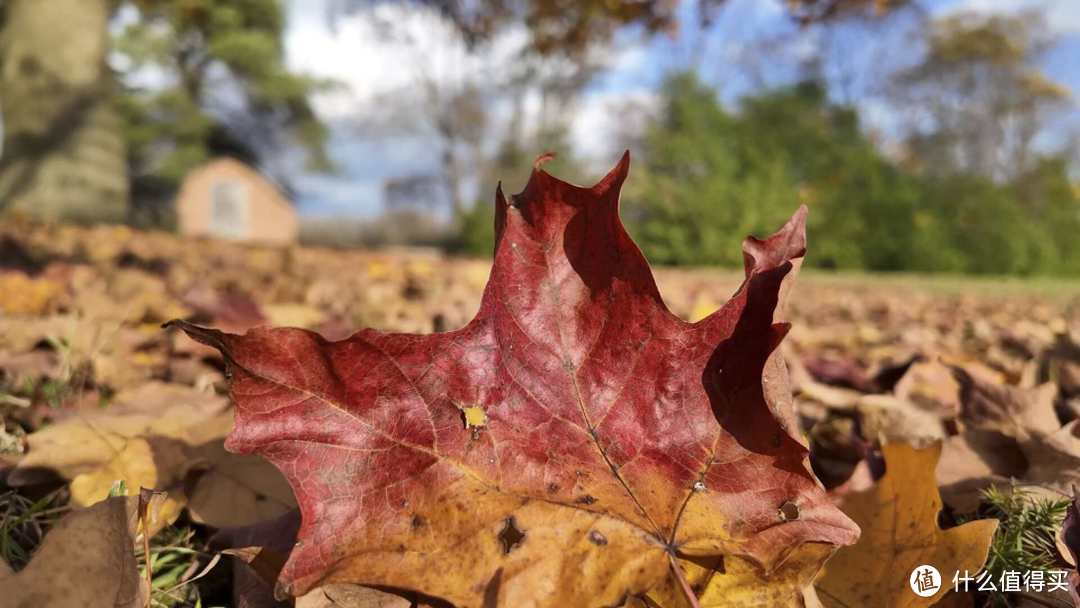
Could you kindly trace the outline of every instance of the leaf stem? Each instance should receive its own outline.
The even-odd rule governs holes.
[[[151,608],[152,604],[153,588],[153,568],[152,557],[150,551],[150,536],[145,517],[142,517],[140,522],[142,526],[143,546],[145,560],[146,564],[145,577],[147,588],[147,593],[146,608]]]
[[[668,555],[671,569],[683,592],[691,608],[701,608],[695,593],[687,580],[673,553],[669,552]]]

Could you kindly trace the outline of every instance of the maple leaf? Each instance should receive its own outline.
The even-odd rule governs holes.
[[[176,321],[192,338],[221,350],[227,363],[238,419],[225,447],[263,455],[280,468],[294,489],[303,517],[298,539],[278,580],[280,594],[298,595],[335,581],[411,589],[464,606],[494,605],[523,606],[613,605],[662,583],[678,557],[729,555],[748,562],[765,577],[804,544],[847,545],[857,538],[858,528],[831,503],[807,466],[807,450],[796,429],[786,371],[777,349],[789,325],[776,322],[787,278],[805,255],[804,207],[770,239],[744,241],[746,281],[721,310],[691,325],[666,309],[646,261],[618,219],[619,190],[629,171],[628,153],[608,175],[590,189],[565,183],[536,168],[523,192],[508,199],[496,191],[496,256],[478,314],[461,330],[422,336],[364,330],[336,343],[300,328],[252,329],[241,337]],[[808,581],[828,552],[806,567]]]
[[[886,468],[885,474],[872,489],[843,496],[841,508],[862,527],[863,535],[855,545],[839,550],[825,566],[824,573],[816,585],[820,598],[827,607],[845,607],[850,606],[912,608],[933,605],[948,597],[949,573],[960,572],[978,573],[985,563],[998,521],[994,519],[974,520],[946,530],[939,529],[938,516],[942,504],[933,473],[938,464],[942,449],[940,442],[921,449],[900,443],[890,443],[882,447]],[[944,578],[938,591],[928,597],[921,597],[909,590],[909,575],[924,564],[935,567]]]

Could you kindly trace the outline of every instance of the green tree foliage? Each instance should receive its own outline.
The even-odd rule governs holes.
[[[285,65],[282,35],[285,25],[282,0],[139,0],[121,4],[121,10],[135,14],[112,40],[129,85],[120,98],[126,124],[125,135],[129,143],[129,164],[137,198],[141,192],[173,189],[186,172],[212,155],[229,154],[255,163],[269,151],[285,143],[299,142],[305,148],[311,168],[326,169],[330,163],[325,153],[326,129],[312,112],[307,97],[325,83],[290,72]]]
[[[814,242],[810,265],[829,268],[1026,274],[1039,273],[1078,273],[1076,235],[1080,229],[1080,204],[1063,159],[1047,158],[1013,181],[1002,183],[974,173],[929,174],[916,172],[883,156],[861,130],[855,110],[830,104],[821,86],[806,83],[746,99],[737,114],[724,109],[710,88],[685,73],[667,81],[661,112],[647,131],[640,159],[625,196],[633,233],[653,261],[668,264],[741,264],[725,245],[747,233],[765,234],[787,218],[796,202],[805,202],[811,209],[809,229]]]

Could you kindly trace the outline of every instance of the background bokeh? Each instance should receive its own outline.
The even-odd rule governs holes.
[[[1072,585],[1036,595],[1002,589],[949,594],[949,606],[1080,606],[1080,496],[1080,7],[1075,0],[0,0],[0,605],[63,595],[70,605],[111,608],[125,604],[98,589],[138,584],[153,607],[301,608],[446,605],[408,590],[330,584],[293,600],[274,599],[275,569],[294,545],[298,522],[293,490],[267,459],[224,449],[236,415],[228,397],[230,369],[221,353],[162,325],[177,319],[238,334],[263,326],[303,327],[329,340],[345,339],[361,328],[422,334],[460,329],[476,315],[492,266],[494,191],[520,192],[541,153],[555,153],[542,168],[575,184],[594,184],[629,149],[632,169],[622,192],[622,219],[651,262],[666,308],[689,323],[712,316],[745,281],[740,238],[774,232],[802,203],[809,207],[807,258],[780,317],[792,324],[781,346],[793,397],[775,406],[796,421],[814,473],[837,504],[891,487],[887,472],[918,470],[923,477],[896,497],[934,537],[978,518],[998,521],[987,554],[937,564],[945,578],[978,562],[996,580],[1010,572],[1066,573]],[[816,585],[826,606],[894,605],[908,601],[907,572],[925,562],[924,543],[897,534],[894,501],[873,499],[884,531],[838,553]],[[96,523],[97,541],[70,534],[70,522],[104,515],[153,487],[160,508],[144,510],[140,537]],[[748,567],[736,554],[710,565],[675,558],[703,580],[702,605]],[[731,601],[777,597],[764,585],[738,589]],[[262,565],[219,553],[225,547],[256,549]],[[788,380],[767,371],[768,395],[787,393]],[[899,444],[940,446],[941,458],[919,456]],[[342,387],[382,372],[348,367]],[[875,599],[839,600],[845,588]],[[450,576],[470,576],[467,559]]]
[[[279,188],[298,214],[303,242],[339,246],[423,245],[482,256],[491,252],[493,191],[499,180],[510,193],[520,190],[538,153],[556,152],[547,170],[583,184],[596,179],[628,148],[635,160],[624,198],[624,219],[652,262],[673,265],[739,265],[735,238],[776,228],[800,202],[810,206],[811,267],[858,270],[1067,275],[1080,274],[1080,189],[1077,180],[1080,121],[1075,95],[1080,83],[1080,5],[1070,0],[669,0],[599,1],[525,0],[384,2],[372,0],[8,0],[0,4],[0,116],[4,132],[0,163],[0,210],[45,221],[116,222],[170,230],[177,226],[176,201],[185,177],[211,159],[230,156],[254,168]]]

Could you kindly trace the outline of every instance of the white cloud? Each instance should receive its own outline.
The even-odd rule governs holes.
[[[508,67],[527,39],[522,28],[508,28],[480,50],[470,50],[457,30],[434,10],[404,5],[381,4],[369,9],[336,17],[332,28],[328,21],[326,0],[294,0],[290,5],[290,22],[285,38],[288,65],[293,69],[337,81],[341,86],[315,98],[315,108],[324,119],[352,117],[374,109],[387,95],[398,94],[426,83],[441,87],[463,86],[468,82],[502,76],[493,72]]]
[[[606,169],[621,152],[626,136],[638,135],[644,123],[643,117],[656,110],[659,103],[659,94],[649,89],[641,89],[633,91],[600,92],[583,96],[571,125],[571,143],[576,154],[600,170]]]
[[[369,215],[380,210],[383,180],[402,175],[439,171],[440,141],[421,122],[430,118],[421,86],[424,82],[446,92],[474,85],[491,92],[488,108],[493,146],[515,116],[524,124],[513,125],[527,133],[538,127],[544,110],[538,87],[516,81],[513,92],[522,98],[521,114],[515,114],[511,97],[501,88],[526,66],[519,58],[529,39],[524,26],[510,27],[481,49],[469,50],[458,32],[436,12],[416,7],[383,5],[337,18],[332,28],[328,20],[328,0],[291,0],[285,40],[288,66],[298,71],[338,81],[342,85],[313,99],[316,112],[335,129],[330,151],[343,170],[336,176],[299,175],[294,181],[309,214]],[[570,125],[571,141],[577,155],[604,171],[618,152],[618,141],[627,128],[624,108],[630,101],[647,108],[655,104],[655,94],[642,83],[644,74],[655,67],[655,52],[645,41],[629,40],[603,50],[608,56],[594,57],[605,66],[602,80],[573,105]],[[567,67],[554,60],[528,64],[537,79],[554,76]],[[409,132],[407,145],[402,143],[402,132]],[[466,177],[465,189],[477,186]]]
[[[1063,34],[1080,32],[1080,1],[1074,0],[959,0],[943,5],[940,10],[940,14],[950,14],[967,11],[991,13],[1014,13],[1031,10],[1041,13],[1045,18],[1046,24],[1057,33]]]

